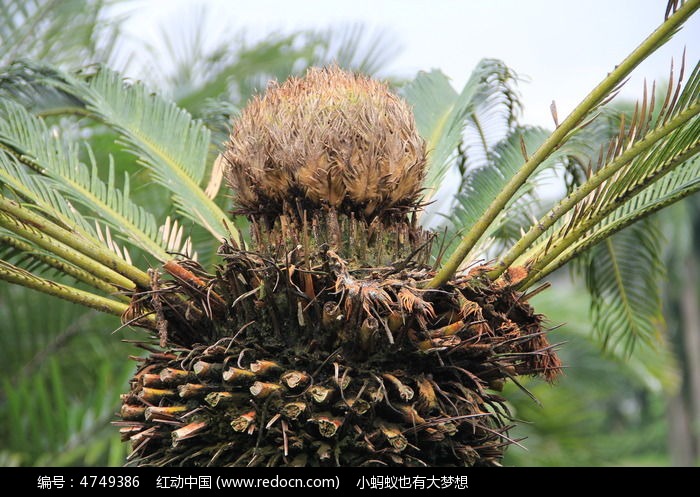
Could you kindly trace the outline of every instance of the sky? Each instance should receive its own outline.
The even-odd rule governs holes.
[[[219,36],[243,32],[252,42],[271,33],[286,33],[309,28],[326,29],[361,22],[370,33],[383,33],[401,49],[384,70],[384,74],[411,78],[420,70],[440,69],[452,79],[453,86],[459,90],[479,60],[486,57],[501,59],[524,79],[520,86],[524,107],[522,123],[553,127],[549,104],[555,100],[560,122],[594,86],[664,20],[665,0],[379,0],[158,0],[152,1],[134,0],[117,5],[117,11],[132,12],[124,30],[133,37],[157,43],[159,29],[164,25],[176,30],[204,5],[208,13],[205,29],[213,44]],[[672,57],[677,68],[685,46],[687,50],[686,63],[692,68],[700,58],[700,13],[696,13],[675,37],[638,68],[621,92],[622,97],[641,98],[643,79],[663,81],[668,77]]]

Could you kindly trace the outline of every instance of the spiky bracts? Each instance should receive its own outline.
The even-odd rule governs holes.
[[[435,274],[429,265],[432,236],[417,225],[416,216],[425,160],[425,144],[417,133],[409,107],[380,83],[334,69],[310,70],[306,77],[275,86],[248,106],[235,124],[224,155],[225,173],[240,208],[251,221],[252,251],[225,244],[220,248],[221,263],[215,276],[207,275],[192,261],[168,262],[162,267],[171,280],[152,272],[151,291],[135,296],[127,320],[145,313],[155,313],[160,348],[144,345],[152,353],[143,359],[122,406],[122,435],[133,444],[132,463],[159,465],[429,465],[496,465],[512,440],[508,437],[509,414],[498,392],[506,380],[522,375],[539,375],[551,380],[561,366],[544,336],[541,320],[510,286],[495,286],[484,275],[488,268],[479,268],[434,290],[424,286]],[[504,280],[510,285],[525,276],[516,272]]]
[[[513,289],[485,284],[475,271],[439,290],[421,290],[419,284],[433,275],[425,266],[410,264],[402,269],[351,270],[333,250],[315,254],[311,268],[295,256],[285,265],[226,245],[220,250],[224,262],[216,278],[200,276],[173,262],[168,269],[176,279],[160,281],[160,291],[145,298],[158,301],[168,325],[168,348],[138,359],[141,365],[122,406],[122,436],[133,444],[132,463],[159,465],[430,465],[497,465],[510,440],[508,410],[498,392],[506,380],[525,374],[554,378],[561,366],[544,336],[541,320]]]
[[[300,204],[306,209],[330,208],[370,220],[387,212],[411,210],[415,207],[421,190],[425,163],[425,144],[416,131],[412,111],[408,105],[380,82],[334,68],[310,69],[304,78],[292,78],[280,85],[271,85],[264,95],[256,97],[243,111],[235,123],[224,154],[226,178],[234,192],[236,202],[246,214],[273,219],[283,211],[285,205],[295,208]]]

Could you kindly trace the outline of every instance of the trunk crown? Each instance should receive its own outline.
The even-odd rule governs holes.
[[[214,277],[192,261],[169,261],[162,268],[174,278],[159,283],[154,272],[154,291],[134,296],[134,305],[156,314],[161,348],[144,359],[122,404],[122,437],[132,442],[132,460],[139,464],[265,466],[329,465],[348,466],[379,465],[445,466],[450,465],[497,465],[509,443],[510,416],[499,391],[506,379],[528,374],[554,379],[561,366],[545,336],[541,319],[514,288],[483,278],[484,268],[475,268],[435,290],[420,286],[434,276],[430,261],[432,235],[417,226],[418,199],[425,163],[425,144],[417,134],[409,107],[380,83],[332,69],[311,69],[305,77],[272,86],[265,95],[254,99],[235,124],[224,157],[227,178],[251,224],[252,249],[225,241],[218,250],[221,261]],[[152,312],[142,302],[150,297]],[[523,277],[516,273],[507,283]]]

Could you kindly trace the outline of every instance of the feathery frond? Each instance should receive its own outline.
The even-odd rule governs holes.
[[[687,175],[683,170],[670,184],[665,182],[659,191],[652,186],[677,168],[691,167],[693,157],[700,151],[700,83],[700,71],[697,67],[683,90],[670,86],[659,116],[652,124],[653,99],[648,107],[645,94],[643,105],[636,110],[628,130],[624,125],[624,117],[621,121],[620,131],[601,154],[596,172],[540,220],[500,261],[505,268],[520,257],[526,258],[535,275],[574,243],[578,244],[593,234],[587,232],[616,210],[627,219],[639,219],[642,213],[649,214],[651,210],[644,198],[649,199],[649,193],[657,195],[653,203],[657,207],[672,199],[680,199],[694,191],[693,180],[683,187]],[[532,248],[523,257],[524,250],[565,214],[566,220],[557,231],[547,237],[547,241]]]
[[[514,116],[520,105],[514,87],[517,76],[500,61],[492,59],[484,59],[476,67],[459,95],[453,88],[447,77],[439,71],[434,70],[429,73],[421,73],[403,88],[402,94],[413,107],[418,130],[426,141],[428,153],[428,165],[427,174],[424,184],[427,191],[425,198],[426,202],[434,195],[447,171],[453,164],[453,158],[462,139],[465,127],[470,125],[478,132],[481,126],[478,116],[485,110],[492,111],[496,108],[503,113],[506,126],[512,124]]]
[[[644,151],[633,156],[580,200],[515,261],[516,265],[526,264],[531,272],[520,284],[521,288],[529,287],[570,261],[581,258],[584,262],[575,266],[585,275],[588,289],[591,294],[595,328],[605,347],[619,347],[629,354],[633,348],[641,346],[642,350],[658,346],[656,335],[661,324],[660,291],[657,283],[662,274],[661,264],[657,260],[661,244],[661,236],[655,224],[648,216],[666,206],[700,190],[700,117],[691,117],[664,134],[658,132],[665,126],[674,126],[674,121],[698,104],[698,72],[697,67],[685,87],[670,85],[665,98],[655,106],[653,88],[651,100],[647,98],[646,86],[642,101],[627,118],[623,114],[616,120],[610,120],[612,138],[601,147],[598,160],[589,175],[578,188],[587,188],[591,181],[611,167],[629,150],[655,133],[662,137],[649,144]],[[538,230],[548,223],[548,217],[542,217]],[[575,196],[579,190],[575,188],[571,195]]]
[[[531,285],[538,281],[606,238],[642,219],[680,200],[700,191],[700,160],[696,157],[686,163],[617,208],[589,231],[570,243],[565,250],[560,252],[557,256],[539,260],[537,264],[543,269],[534,268],[531,279],[524,280],[523,285]],[[537,249],[545,251],[539,244]]]
[[[438,287],[454,274],[467,256],[513,196],[545,159],[564,143],[576,131],[586,126],[595,110],[615,95],[619,86],[627,75],[647,57],[667,41],[672,35],[698,8],[698,2],[688,1],[671,14],[667,19],[594,88],[557,128],[535,153],[528,158],[515,176],[513,176],[480,218],[464,236],[456,250],[427,286],[431,288]],[[528,246],[559,217],[559,213],[555,212],[546,225],[540,226],[536,224],[534,228],[518,242],[505,258],[500,261],[498,269],[492,272],[491,277],[495,277],[507,268],[518,256],[523,248]],[[622,162],[629,160],[636,154],[643,152],[646,146],[661,138],[694,115],[691,110],[687,113],[677,116],[677,120],[662,127],[656,135],[652,132],[646,136],[650,139],[634,151],[634,146],[627,148],[618,159]],[[578,200],[570,200],[574,205]],[[562,207],[555,207],[558,211]]]
[[[603,243],[596,245],[586,257],[586,284],[592,298],[592,313],[594,330],[602,337],[604,347],[617,346],[619,342],[624,343],[623,349],[629,355],[639,340],[650,344],[659,340],[659,331],[663,322],[659,292],[653,289],[658,286],[658,275],[664,271],[659,258],[660,249],[658,229],[653,221],[645,219],[618,233],[613,237],[606,238]]]
[[[54,86],[82,101],[86,109],[92,116],[119,131],[124,145],[152,172],[155,180],[171,192],[179,213],[206,229],[218,240],[223,240],[228,232],[224,223],[227,216],[204,192],[200,185],[204,175],[209,144],[209,130],[176,105],[152,93],[141,83],[126,84],[118,73],[101,67],[95,73],[86,75],[82,79],[59,71],[54,71],[51,77],[46,79],[46,83]],[[237,234],[233,231],[230,235],[236,238]]]
[[[452,227],[458,234],[467,230],[479,219],[494,197],[522,163],[521,142],[529,150],[534,150],[542,143],[548,134],[544,129],[536,127],[516,127],[492,149],[488,151],[486,163],[482,165],[466,171],[460,191],[456,194],[455,216],[452,220]],[[498,220],[492,224],[485,236],[481,246],[487,246],[492,235],[503,226],[510,219],[521,217],[513,214],[524,210],[511,208],[529,193],[534,185],[530,183],[520,190],[519,194],[512,199],[510,207],[504,210],[509,214],[500,216]],[[554,166],[556,159],[542,165],[543,169]],[[448,257],[453,247],[444,252]],[[474,251],[482,255],[482,249]],[[528,223],[531,217],[527,216]]]
[[[33,204],[45,214],[62,226],[78,233],[86,239],[90,239],[95,242],[93,227],[86,218],[66,200],[48,179],[32,173],[14,154],[7,153],[6,149],[0,149],[0,185],[4,186],[3,190],[11,193],[26,202]]]
[[[88,228],[85,218],[71,207],[67,209],[66,201],[62,200],[56,191],[62,192],[75,202],[84,206],[91,215],[97,215],[101,221],[105,222],[127,242],[139,247],[160,260],[166,260],[168,255],[157,240],[157,228],[154,216],[129,199],[129,177],[125,173],[124,192],[115,187],[115,166],[111,161],[108,167],[108,180],[106,184],[99,179],[97,164],[91,150],[87,147],[88,156],[91,163],[89,168],[80,162],[78,147],[62,138],[56,129],[49,129],[43,120],[32,115],[19,105],[9,101],[0,101],[0,115],[4,116],[0,124],[0,145],[9,149],[14,156],[37,173],[31,177],[16,164],[3,162],[1,174],[10,181],[24,180],[23,186],[30,189],[31,198],[43,201],[43,208],[53,207],[69,217],[94,238],[94,231]]]
[[[21,62],[14,62],[5,66],[0,66],[0,98],[13,102],[27,109],[31,113],[44,116],[48,114],[82,114],[83,106],[79,100],[56,88],[46,86],[42,81],[48,71],[46,68],[51,67],[46,65],[40,66],[28,65]]]

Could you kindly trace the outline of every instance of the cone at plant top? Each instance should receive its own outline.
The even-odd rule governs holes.
[[[292,78],[280,85],[272,84],[264,94],[253,99],[235,122],[224,156],[227,163],[226,177],[234,193],[237,204],[247,213],[274,215],[282,212],[284,204],[295,205],[298,200],[306,207],[330,207],[368,219],[379,216],[389,209],[407,210],[415,206],[420,193],[426,159],[424,142],[417,132],[411,108],[379,81],[333,68],[310,69],[304,78]]]

